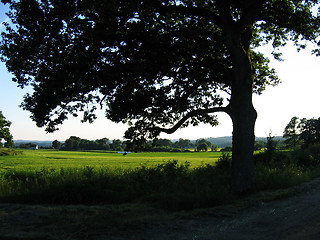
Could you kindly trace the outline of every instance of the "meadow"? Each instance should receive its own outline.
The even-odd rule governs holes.
[[[213,173],[217,170],[213,167],[221,155],[221,152],[136,153],[131,153],[124,155],[120,153],[97,151],[82,152],[46,150],[24,150],[19,154],[0,157],[0,202],[67,204],[87,204],[141,202],[150,202],[174,209],[180,208],[187,209],[194,208],[195,204],[208,205],[200,202],[212,203],[224,201],[225,193],[229,192],[226,177],[222,177]]]
[[[48,150],[19,150],[12,154],[0,157],[0,202],[40,204],[110,204],[133,203],[146,203],[168,209],[176,210],[209,207],[229,203],[240,197],[233,194],[231,187],[231,157],[227,153],[215,152],[186,152],[130,153],[126,155],[114,152],[94,151],[81,152]],[[278,161],[274,156],[272,161],[268,160],[269,156],[262,152],[257,154],[256,170],[257,184],[257,191],[284,189],[308,181],[320,176],[320,168],[304,168],[297,166],[293,160],[293,152],[281,152]]]
[[[115,169],[132,169],[143,166],[149,167],[175,160],[182,164],[186,162],[189,162],[192,168],[197,167],[205,163],[214,164],[221,155],[221,152],[171,152],[165,152],[129,153],[125,155],[116,152],[96,151],[68,151],[46,150],[23,150],[20,154],[0,157],[0,172],[5,170],[24,171],[37,171],[44,168],[49,169],[72,168],[77,168],[90,167],[98,169],[104,168]]]

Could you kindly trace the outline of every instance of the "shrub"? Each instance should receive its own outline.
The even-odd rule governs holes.
[[[230,154],[228,153],[223,152],[222,155],[221,155],[216,163],[216,168],[222,170],[227,171],[231,169],[232,163],[232,158]]]
[[[263,164],[257,164],[255,168],[256,172],[257,184],[258,190],[272,190],[290,187],[311,180],[309,172],[302,171],[302,169],[298,167],[294,164],[288,165],[285,167],[273,167],[267,166]]]
[[[271,168],[274,167],[284,167],[294,162],[293,158],[290,153],[287,152],[275,151],[271,154],[267,151],[263,151],[265,152],[262,152],[254,154],[254,160],[255,164],[262,164],[267,166]]]
[[[319,166],[320,164],[320,144],[315,144],[308,147],[308,148],[297,150],[293,153],[296,153],[294,154],[297,160],[297,165],[306,168],[314,168]]]

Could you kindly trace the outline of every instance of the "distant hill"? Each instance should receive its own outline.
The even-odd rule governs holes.
[[[224,136],[226,137],[209,138],[205,139],[208,141],[214,144],[218,145],[219,148],[224,148],[228,146],[232,146],[232,137],[230,136]],[[255,141],[260,141],[267,142],[267,137],[257,137],[256,136]],[[276,141],[280,140],[280,141],[284,140],[284,138],[280,136],[277,136],[273,138]]]
[[[208,141],[214,144],[218,145],[219,148],[224,148],[228,146],[232,146],[232,137],[230,136],[227,136],[223,137],[219,137],[213,138],[213,137],[205,139]]]

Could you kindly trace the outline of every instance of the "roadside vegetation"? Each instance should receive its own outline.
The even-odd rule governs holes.
[[[192,151],[180,146],[185,151],[172,151],[171,146],[164,146],[159,143],[171,143],[165,140],[158,140],[151,152],[127,153],[107,150],[75,151],[60,151],[55,149],[37,150],[24,150],[0,148],[0,202],[7,202],[41,204],[108,204],[131,203],[146,203],[166,209],[177,210],[211,207],[232,202],[242,196],[234,194],[231,184],[231,168],[232,156],[227,147],[217,152],[217,148],[207,151],[209,144],[203,140],[199,140]],[[257,142],[254,157],[256,177],[256,191],[267,191],[288,188],[311,180],[320,176],[320,119],[300,119],[293,117],[284,131],[285,142],[281,144],[270,132],[266,143]],[[191,142],[180,139],[177,143],[189,144]],[[161,151],[169,147],[170,151]]]
[[[227,152],[160,153],[133,153],[125,156],[121,154],[97,152],[75,152],[44,150],[35,151],[29,150],[20,155],[6,156],[0,160],[0,202],[7,202],[41,204],[106,204],[133,203],[146,203],[163,208],[173,210],[182,210],[215,206],[231,202],[240,197],[233,194],[230,184],[231,178],[231,154]],[[256,165],[257,190],[264,191],[290,187],[313,179],[320,176],[320,170],[315,166],[300,166],[301,155],[294,151],[274,151],[271,156],[267,150],[255,153]],[[313,152],[314,148],[310,148],[308,154]]]

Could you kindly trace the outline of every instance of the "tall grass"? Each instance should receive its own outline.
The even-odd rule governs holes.
[[[270,190],[282,188],[286,188],[290,187],[306,182],[313,180],[315,178],[320,177],[320,156],[319,152],[320,146],[313,146],[309,149],[290,151],[275,151],[271,154],[268,152],[261,152],[255,155],[255,159],[256,161],[255,165],[257,178],[257,185],[259,190]]]
[[[220,204],[232,197],[228,183],[230,176],[227,174],[218,174],[218,170],[214,166],[207,164],[191,169],[189,163],[180,164],[176,161],[171,161],[152,167],[147,167],[143,166],[133,169],[118,169],[114,170],[106,169],[96,169],[92,167],[84,167],[81,169],[48,169],[44,168],[39,171],[31,172],[8,171],[0,177],[0,201],[5,202],[72,204],[121,203],[130,202],[149,202],[170,209],[191,209],[197,207],[211,206]]]
[[[188,161],[169,160],[151,164],[140,164],[135,167],[124,167],[120,163],[119,167],[113,167],[102,165],[84,165],[77,167],[66,165],[62,167],[43,166],[30,170],[25,170],[21,168],[8,168],[0,170],[0,202],[67,204],[109,204],[145,202],[168,209],[176,210],[215,206],[229,202],[237,198],[232,192],[230,187],[231,171],[231,156],[224,153],[216,163],[203,163],[192,166]],[[256,163],[257,190],[271,190],[293,186],[320,176],[320,169],[300,167],[292,159],[289,151],[284,158],[283,153],[274,157],[271,162],[266,162],[263,155],[257,155],[256,159],[263,158]]]

